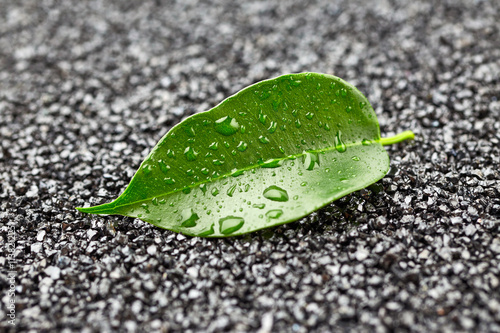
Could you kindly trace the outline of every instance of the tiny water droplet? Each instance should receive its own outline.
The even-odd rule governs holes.
[[[280,152],[284,154],[285,152],[284,148],[281,146],[280,146],[277,148],[281,151]]]
[[[228,196],[232,197],[235,191],[237,185],[235,184],[229,188],[227,192],[227,194]]]
[[[328,123],[325,123],[324,128],[326,131],[330,131],[331,128],[330,127]]]
[[[264,144],[266,144],[270,142],[268,138],[264,136],[260,135],[262,136],[259,136],[259,141]]]
[[[209,149],[213,150],[217,150],[218,148],[218,142],[214,142],[210,144]]]
[[[299,119],[296,119],[295,124],[296,128],[300,128],[302,124],[301,123]]]
[[[173,150],[169,149],[167,151],[167,156],[171,158],[175,158],[175,152]]]
[[[232,135],[237,132],[237,130],[241,127],[235,119],[228,116],[216,120],[215,125],[215,130],[219,133],[223,135],[228,136]]]
[[[283,215],[283,211],[280,209],[274,209],[269,211],[265,214],[268,219],[276,219]]]
[[[243,152],[247,149],[248,145],[246,142],[242,141],[240,141],[237,147],[238,150],[242,152]]]
[[[296,194],[293,198],[293,200],[298,200],[299,196],[297,195]]]
[[[203,193],[205,194],[207,190],[205,182],[204,184],[200,184],[200,186],[199,186]]]
[[[212,161],[214,165],[219,166],[225,163],[223,162],[225,161],[223,161],[216,159]]]
[[[356,156],[353,156],[352,159],[354,161],[360,161],[360,158]]]
[[[185,194],[189,194],[191,192],[191,188],[187,187],[186,187],[182,189],[182,192]]]
[[[254,208],[263,209],[265,208],[265,204],[263,203],[259,204],[253,204],[252,207]]]
[[[340,131],[338,131],[335,138],[335,147],[338,152],[341,153],[345,152],[347,150],[347,146],[345,144],[342,140],[341,135],[342,135]]]
[[[199,218],[197,214],[194,212],[192,208],[188,208],[190,209],[184,209],[181,213],[182,220],[181,225],[181,227],[189,228],[194,227],[196,226],[196,222]]]
[[[205,168],[203,168],[200,170],[202,174],[207,175],[209,173],[209,169]]]
[[[142,169],[143,172],[146,176],[150,174],[152,170],[151,171],[150,165],[144,165]]]
[[[240,217],[232,216],[229,216],[222,218],[219,220],[220,232],[225,235],[230,234],[240,229],[244,224],[244,219]]]
[[[184,155],[185,155],[188,161],[192,161],[196,159],[196,156],[199,154],[191,147],[187,147],[184,151]]]
[[[213,188],[211,192],[211,193],[213,196],[217,196],[219,194],[219,190],[217,188]]]
[[[306,114],[306,118],[310,120],[314,117],[314,113],[310,112],[309,112],[307,113]]]
[[[194,170],[190,169],[186,171],[186,175],[189,176],[193,176],[194,172]]]
[[[287,191],[277,186],[273,185],[264,190],[263,195],[266,198],[273,201],[285,202],[289,200],[288,194]]]
[[[342,97],[346,97],[347,95],[347,91],[346,90],[342,88],[340,91],[340,93]]]
[[[307,186],[307,182],[303,182],[299,185],[303,187]]]
[[[352,108],[352,106],[348,105],[347,105],[345,109],[346,112],[349,113],[351,112]]]
[[[244,188],[244,192],[248,192],[250,188],[250,185],[248,184],[246,184]]]
[[[360,102],[359,105],[360,109],[363,109],[366,105],[366,103],[364,102]]]
[[[154,206],[158,206],[158,200],[155,196],[152,200],[153,201],[151,201]]]

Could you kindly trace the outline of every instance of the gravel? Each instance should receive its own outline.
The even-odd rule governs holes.
[[[353,331],[360,332],[500,332],[500,28],[500,3],[496,1],[378,1],[369,6],[363,1],[185,1],[5,1],[0,2],[0,285],[0,331],[115,332],[309,332]],[[249,84],[288,72],[313,71],[334,74],[358,86],[375,108],[385,137],[411,128],[417,139],[388,147],[392,170],[376,184],[348,196],[294,223],[240,237],[214,240],[185,237],[130,218],[90,216],[78,213],[73,207],[110,201],[121,193],[144,157],[166,131],[185,117],[207,109]],[[8,304],[13,299],[16,305],[14,321]]]

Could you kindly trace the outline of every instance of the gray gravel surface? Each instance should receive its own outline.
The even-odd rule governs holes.
[[[0,331],[109,332],[312,332],[500,332],[500,25],[500,1],[376,1],[367,6],[365,1],[103,1],[1,0],[0,5]],[[121,193],[144,157],[165,132],[187,115],[206,110],[249,84],[288,72],[314,71],[337,75],[359,87],[375,108],[385,137],[410,128],[416,135],[415,141],[388,147],[392,169],[384,179],[294,223],[241,237],[213,240],[185,237],[130,218],[90,216],[78,213],[73,207],[108,202]],[[16,327],[9,324],[9,300],[15,299]],[[14,262],[15,295],[11,298],[9,269]]]

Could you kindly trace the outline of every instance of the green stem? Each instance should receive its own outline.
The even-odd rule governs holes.
[[[401,133],[391,137],[385,138],[381,138],[379,142],[384,146],[389,145],[390,145],[401,142],[405,140],[412,139],[414,139],[415,134],[411,131],[405,131]]]

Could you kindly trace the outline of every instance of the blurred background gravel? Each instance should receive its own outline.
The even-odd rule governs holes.
[[[103,1],[1,0],[0,5],[0,271],[0,331],[117,332],[280,332],[344,332],[500,332],[500,143],[500,2],[496,1],[344,1]],[[337,75],[357,86],[371,102],[379,118],[382,133],[386,136],[411,128],[417,139],[388,147],[392,169],[384,179],[364,190],[354,193],[297,222],[242,237],[214,240],[184,237],[130,218],[90,216],[78,213],[73,207],[110,201],[121,193],[144,157],[167,130],[187,116],[208,109],[247,85],[288,72],[314,71]],[[14,330],[8,322],[7,222],[16,224],[16,325]]]

